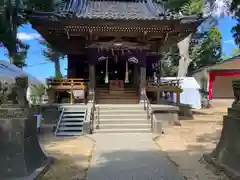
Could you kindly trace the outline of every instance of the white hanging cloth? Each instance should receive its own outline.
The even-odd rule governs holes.
[[[128,61],[126,61],[126,65],[125,68],[126,66],[125,75],[125,83],[129,83],[129,76],[128,65]]]
[[[105,78],[105,83],[107,84],[109,82],[108,77],[108,58],[106,58],[106,65]]]

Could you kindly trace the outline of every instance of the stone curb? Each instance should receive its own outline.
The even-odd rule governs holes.
[[[44,165],[41,167],[35,170],[28,178],[24,179],[25,180],[35,180],[41,178],[49,169],[54,162],[55,160],[55,158],[50,156],[49,158],[48,156],[48,160],[46,165]]]

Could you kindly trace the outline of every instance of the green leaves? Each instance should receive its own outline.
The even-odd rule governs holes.
[[[58,0],[59,1],[53,0],[23,0],[23,2],[25,6],[25,8],[30,9],[35,9],[37,11],[47,12],[51,12],[54,11],[55,8],[57,4],[58,4],[62,1]]]
[[[47,48],[42,51],[43,54],[47,60],[53,62],[55,67],[55,75],[56,79],[58,79],[62,78],[62,76],[60,68],[60,59],[64,59],[65,55],[57,50],[46,41],[44,40],[40,40],[40,44],[41,44]]]
[[[21,10],[21,5],[20,0],[2,0],[0,4],[0,40],[8,51],[9,59],[10,57],[10,62],[17,66],[21,68],[25,65],[25,59],[27,55],[28,46],[17,38],[17,30],[19,26],[26,22],[24,17],[20,14]]]
[[[232,0],[231,9],[234,12],[236,20],[237,20],[237,25],[232,28],[233,38],[234,36],[235,42],[240,48],[240,0]]]
[[[214,27],[205,35],[203,37],[201,43],[196,45],[192,45],[190,49],[190,54],[192,61],[189,71],[193,71],[202,67],[211,65],[216,64],[216,63],[221,61],[223,59],[221,58],[222,52],[222,48],[221,41],[222,39],[221,34],[217,28],[218,27]]]
[[[202,12],[204,1],[205,0],[165,0],[164,3],[165,1],[166,8],[167,8],[175,12],[179,12],[179,11],[184,15],[189,15],[196,14]]]
[[[10,62],[17,66],[21,68],[26,65],[25,62],[27,55],[28,46],[22,42],[17,38],[17,29],[22,25],[27,23],[27,17],[25,16],[24,9],[33,9],[33,8],[38,11],[43,11],[45,12],[54,11],[55,7],[60,3],[61,3],[61,0],[0,0],[0,41],[5,47],[8,51]]]
[[[167,50],[168,51],[164,53],[164,56],[162,60],[162,72],[163,70],[162,75],[165,77],[170,77],[175,76],[177,75],[178,67],[178,62],[180,58],[177,46],[176,44],[175,46],[171,47]]]
[[[181,12],[185,15],[189,15],[196,14],[202,12],[204,2],[202,1],[204,0],[189,0],[188,2],[184,4],[181,8]]]

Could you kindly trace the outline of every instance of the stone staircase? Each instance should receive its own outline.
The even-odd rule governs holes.
[[[109,91],[109,88],[103,87],[101,88],[97,88],[96,93],[96,100],[98,104],[138,104],[139,102],[139,97],[137,91],[137,90],[138,89],[129,87],[125,88],[122,92],[121,90]]]
[[[62,114],[59,120],[58,124],[56,128],[55,135],[58,136],[79,136],[83,134],[83,125],[87,115],[87,109],[85,106],[81,106],[77,107],[78,106],[71,106],[67,107],[64,107],[63,110]]]
[[[99,123],[99,128],[95,128],[95,133],[150,133],[151,131],[151,125],[149,121],[147,119],[147,115],[143,108],[143,105],[137,104],[98,104],[97,107],[99,114],[98,112],[99,122],[97,119],[95,124],[98,125],[98,121]]]

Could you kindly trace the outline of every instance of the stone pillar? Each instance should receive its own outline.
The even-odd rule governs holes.
[[[145,59],[141,62],[140,67],[140,103],[144,103],[144,95],[146,92],[146,59]]]
[[[1,179],[36,179],[40,172],[45,169],[46,165],[49,164],[49,159],[46,157],[39,144],[38,139],[36,134],[37,130],[37,120],[34,116],[37,111],[36,107],[30,108],[26,97],[26,93],[28,85],[28,77],[17,77],[14,84],[1,84],[0,93],[1,100],[0,109],[0,138],[1,136],[0,145],[1,149],[0,156],[0,173]]]
[[[89,65],[89,87],[88,98],[88,102],[93,102],[93,96],[95,92],[95,85],[96,81],[95,74],[95,64],[91,63]]]
[[[240,120],[239,122],[240,114],[240,82],[239,80],[235,80],[233,81],[233,85],[234,97],[235,99],[232,105],[232,107],[228,108],[228,114],[223,116],[223,127],[220,139],[217,146],[216,147],[210,154],[204,154],[204,158],[208,163],[212,164],[218,169],[219,169],[229,176],[230,176],[230,179],[236,179],[236,180],[240,179],[240,170],[239,166],[240,156],[240,143],[239,139],[240,135]]]

